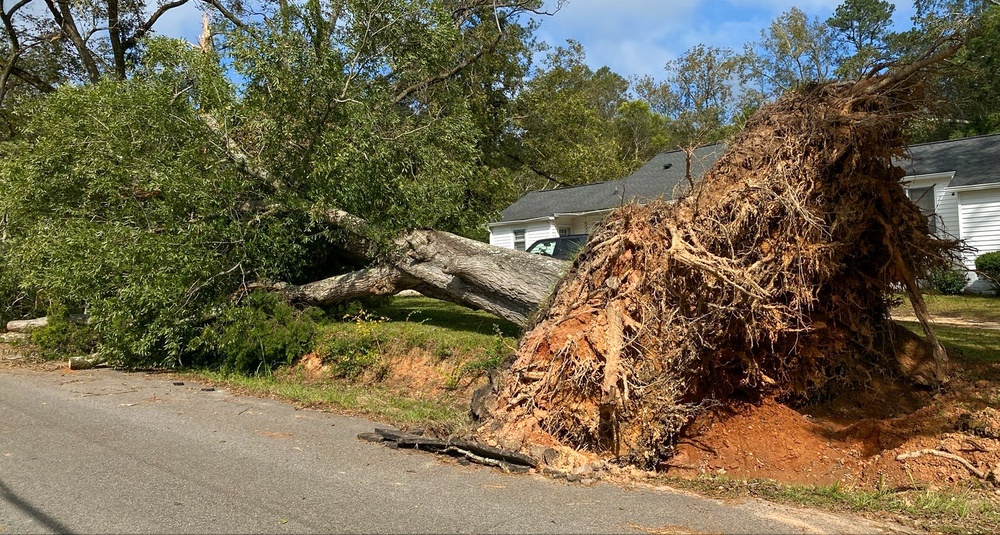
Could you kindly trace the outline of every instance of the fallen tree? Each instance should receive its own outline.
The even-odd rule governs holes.
[[[393,295],[409,288],[425,295],[486,311],[519,325],[525,325],[530,315],[545,298],[568,266],[566,262],[549,257],[501,248],[445,232],[429,230],[414,230],[395,240],[395,248],[383,262],[372,267],[301,285],[277,284],[270,288],[280,291],[292,301],[319,306],[325,306],[365,296]]]
[[[500,380],[492,417],[479,431],[503,447],[513,449],[567,446],[650,468],[672,455],[674,444],[694,416],[708,407],[772,396],[803,400],[845,385],[862,383],[874,374],[901,375],[893,353],[898,331],[888,316],[899,288],[906,292],[933,348],[936,381],[944,381],[946,356],[929,325],[917,281],[954,261],[960,244],[931,235],[927,220],[906,196],[899,182],[905,172],[892,163],[905,155],[907,120],[920,111],[922,92],[914,73],[954,51],[953,47],[928,56],[896,73],[851,84],[818,84],[787,95],[760,110],[700,183],[680,202],[625,207],[612,214],[591,239],[519,345],[515,361]]]

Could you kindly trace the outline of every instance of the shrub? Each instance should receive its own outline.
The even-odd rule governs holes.
[[[968,283],[966,276],[963,271],[948,269],[940,269],[932,272],[930,281],[934,290],[938,293],[945,295],[960,295]]]
[[[202,349],[202,364],[218,366],[225,371],[241,373],[266,373],[278,366],[291,364],[296,359],[311,350],[317,330],[315,321],[320,312],[316,309],[297,310],[280,299],[277,295],[269,293],[253,293],[242,303],[227,310],[219,319],[204,329],[195,342]]]
[[[1000,251],[983,254],[976,258],[975,265],[979,274],[988,280],[995,286],[1000,286]]]
[[[39,348],[45,358],[53,359],[92,354],[96,350],[98,343],[98,336],[90,326],[75,323],[70,321],[68,311],[65,307],[57,305],[49,308],[47,315],[47,325],[30,333],[32,340]]]

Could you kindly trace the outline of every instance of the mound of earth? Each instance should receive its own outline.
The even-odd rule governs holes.
[[[939,391],[901,388],[897,383],[873,383],[864,388],[844,392],[826,401],[793,408],[772,398],[758,403],[739,404],[710,412],[695,420],[678,444],[676,455],[658,467],[668,474],[687,477],[709,474],[748,479],[761,478],[796,484],[835,484],[872,489],[893,489],[989,486],[1000,474],[1000,412],[994,408],[1000,400],[999,383],[983,380],[974,381],[958,378]],[[910,457],[915,453],[930,450],[948,455],[924,454]]]

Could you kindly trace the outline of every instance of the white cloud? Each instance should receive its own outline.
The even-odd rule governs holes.
[[[154,33],[165,36],[182,38],[196,44],[202,30],[202,8],[194,2],[190,2],[168,11],[161,16],[153,27]],[[147,3],[147,11],[150,15],[156,10],[156,3]]]
[[[796,7],[805,12],[811,15],[824,18],[830,15],[844,0],[729,0],[729,3],[736,6],[767,9],[777,14],[783,13],[789,11],[792,7]]]
[[[826,20],[844,0],[621,0],[612,2],[607,0],[570,0],[555,16],[539,18],[539,39],[553,45],[563,45],[568,37],[581,42],[587,53],[588,64],[594,69],[607,65],[614,71],[626,76],[647,74],[660,78],[666,61],[678,57],[697,43],[741,51],[745,43],[759,39],[761,30],[782,13],[796,5],[810,16]],[[897,28],[908,28],[913,9],[909,0],[895,0],[896,8],[894,19]]]

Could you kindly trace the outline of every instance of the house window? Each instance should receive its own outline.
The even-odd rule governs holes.
[[[569,227],[558,227],[558,232],[560,236],[569,236],[571,233],[571,228]]]
[[[907,189],[907,194],[910,200],[916,204],[922,213],[928,220],[928,226],[931,234],[936,233],[936,229],[937,217],[935,211],[935,203],[934,186],[919,188],[911,188]]]
[[[513,231],[514,239],[514,250],[524,251],[526,247],[525,240],[525,229],[517,229]]]

